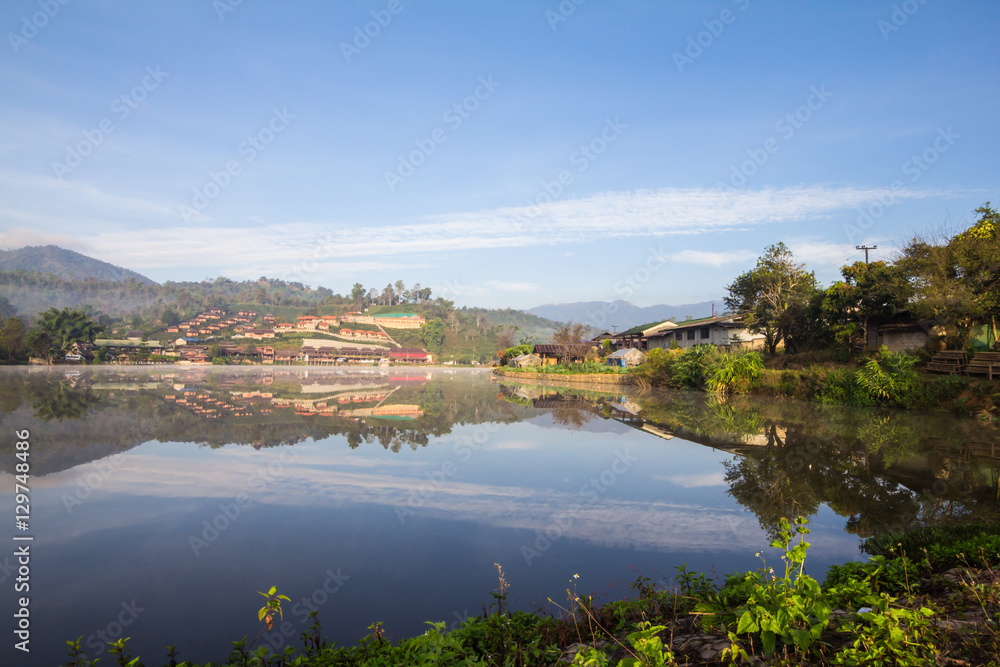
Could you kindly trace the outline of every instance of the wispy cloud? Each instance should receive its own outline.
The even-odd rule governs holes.
[[[369,268],[362,258],[412,256],[421,259],[415,266],[426,266],[426,257],[478,249],[576,244],[601,239],[707,234],[791,222],[824,220],[872,201],[881,191],[875,188],[812,186],[735,191],[724,196],[709,188],[672,188],[648,191],[611,192],[584,198],[559,201],[536,207],[513,207],[423,216],[404,223],[360,229],[350,222],[290,222],[219,227],[184,225],[163,203],[101,192],[95,188],[0,172],[0,186],[32,189],[53,203],[42,210],[2,210],[0,216],[20,227],[9,231],[4,241],[44,237],[47,229],[80,229],[74,246],[94,249],[93,255],[119,265],[146,268],[166,268],[181,265],[211,265],[229,273],[240,272],[253,276],[282,264],[292,267],[306,261],[316,261],[316,269],[325,273]],[[749,258],[744,251],[713,252],[688,250],[675,254],[675,261],[720,266]],[[538,286],[525,282],[495,281],[489,287],[510,292],[530,292]],[[949,196],[941,191],[906,190],[895,193],[897,200]],[[84,203],[84,213],[76,211],[71,221],[66,199]],[[142,229],[123,223],[129,215],[142,217],[147,224]],[[51,234],[53,240],[65,238],[64,234]],[[103,214],[110,222],[99,224]]]
[[[670,259],[676,262],[684,263],[708,265],[718,267],[729,264],[753,259],[756,255],[752,252],[748,251],[739,251],[719,252],[705,251],[685,250],[680,252],[669,255]]]
[[[494,290],[509,292],[516,292],[525,293],[537,291],[540,287],[537,283],[525,282],[502,281],[492,280],[486,283],[488,287]]]

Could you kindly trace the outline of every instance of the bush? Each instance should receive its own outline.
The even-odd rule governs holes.
[[[884,345],[876,357],[870,359],[858,373],[859,382],[871,398],[882,403],[901,405],[908,399],[916,384],[917,374],[916,369],[917,357],[902,353],[892,353]]]
[[[703,388],[713,366],[721,354],[714,345],[707,344],[693,346],[686,349],[677,357],[672,367],[672,380],[675,386],[697,389]]]
[[[873,406],[875,402],[860,382],[857,373],[850,369],[842,368],[832,370],[825,376],[821,382],[824,386],[817,392],[815,398],[818,402],[830,404],[839,404],[855,406]]]
[[[763,362],[760,354],[756,351],[744,350],[722,355],[711,370],[711,375],[706,384],[713,391],[725,393],[746,393],[752,387],[759,382],[763,374]]]

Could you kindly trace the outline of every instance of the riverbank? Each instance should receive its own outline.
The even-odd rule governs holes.
[[[784,565],[764,563],[755,571],[727,576],[721,584],[682,567],[671,582],[638,576],[628,599],[597,606],[589,595],[579,594],[576,575],[557,616],[509,610],[507,600],[512,588],[498,565],[499,584],[489,609],[449,631],[443,621],[416,638],[389,641],[380,622],[353,648],[329,646],[321,637],[319,621],[313,612],[313,626],[301,636],[302,650],[287,649],[280,664],[326,667],[345,665],[533,665],[707,665],[738,664],[797,665],[924,664],[997,666],[1000,653],[1000,526],[969,525],[947,529],[921,529],[900,537],[870,538],[862,547],[873,559],[831,567],[822,585],[804,572],[808,548],[806,520],[800,518],[794,522],[783,521],[772,546],[780,551]],[[261,642],[236,641],[226,666],[280,663],[269,662],[268,631],[262,627]],[[92,665],[80,655],[79,642],[69,642],[70,662],[76,667]],[[110,651],[120,665],[134,659],[124,641]],[[271,632],[280,632],[278,616]],[[161,664],[146,660],[135,665]]]
[[[884,350],[845,363],[813,354],[762,356],[753,350],[725,353],[702,345],[684,350],[651,351],[646,362],[632,371],[639,386],[660,387],[758,395],[856,407],[890,407],[923,411],[940,411],[976,416],[987,423],[1000,417],[1000,382],[961,375],[942,375],[923,372],[920,357]]]
[[[514,371],[503,369],[493,369],[492,374],[497,377],[502,377],[517,380],[543,381],[547,383],[588,384],[619,386],[629,386],[637,383],[633,375],[621,373],[547,373],[520,371]]]

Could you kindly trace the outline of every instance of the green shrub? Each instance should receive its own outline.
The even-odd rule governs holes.
[[[893,353],[883,346],[877,356],[870,359],[858,373],[859,382],[871,398],[882,403],[901,405],[908,399],[916,384],[917,376],[916,368],[917,358],[904,353]]]
[[[715,346],[708,344],[694,346],[686,349],[674,361],[672,369],[672,382],[675,386],[696,389],[700,389],[704,387],[711,369],[721,354]]]
[[[816,393],[815,398],[818,402],[829,404],[839,404],[855,406],[871,406],[876,403],[867,392],[860,382],[856,372],[847,368],[837,368],[828,372],[822,380],[823,387]]]
[[[725,354],[720,357],[711,369],[711,374],[706,383],[710,390],[725,393],[745,393],[759,382],[764,370],[762,358],[758,352],[750,350],[745,350]]]

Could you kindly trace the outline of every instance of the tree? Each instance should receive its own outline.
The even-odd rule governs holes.
[[[884,322],[896,312],[906,307],[910,290],[908,284],[895,266],[879,261],[868,264],[858,261],[851,265],[842,267],[841,272],[844,279],[833,284],[823,293],[822,312],[838,339],[850,346],[860,341],[867,341],[867,333],[871,326]]]
[[[814,274],[805,270],[805,266],[795,263],[792,253],[782,242],[766,247],[763,255],[759,258],[754,269],[741,275],[727,288],[728,294],[724,299],[728,309],[740,317],[749,332],[764,335],[768,352],[772,354],[785,337],[790,322],[787,311],[794,304],[801,304],[809,299],[812,293],[816,291]]]
[[[420,333],[421,340],[430,352],[435,353],[439,353],[445,338],[445,325],[438,317],[426,322],[421,326]]]
[[[403,298],[405,290],[405,283],[401,280],[397,280],[394,284],[395,290],[395,294],[397,299],[397,303],[400,304],[403,302]]]
[[[936,321],[944,327],[954,346],[965,347],[975,326],[982,324],[991,326],[995,340],[1000,315],[1000,215],[988,203],[976,210],[980,218],[967,230],[950,238],[914,238],[903,250],[896,263],[914,293],[909,306],[918,316]]]
[[[585,344],[584,337],[587,331],[587,326],[581,323],[571,322],[555,328],[553,335],[553,343],[558,346],[560,352],[560,356],[567,360],[570,360],[575,357],[585,357],[590,346]]]
[[[16,315],[17,309],[6,297],[0,296],[0,319],[6,320]]]
[[[173,309],[168,307],[161,312],[160,319],[163,324],[169,327],[177,325],[180,321],[178,314]]]
[[[65,308],[61,310],[51,308],[40,316],[38,323],[38,328],[50,337],[52,351],[63,353],[74,343],[79,342],[91,344],[102,330],[84,311]]]
[[[39,328],[31,328],[26,335],[25,345],[30,356],[36,357],[48,360],[51,356],[53,348],[53,339],[51,335],[45,331]]]
[[[360,283],[355,283],[352,288],[350,295],[350,300],[359,306],[366,293],[364,286]]]
[[[9,317],[0,332],[0,354],[5,360],[12,361],[22,359],[24,354],[27,350],[27,329],[22,321],[16,317]]]

